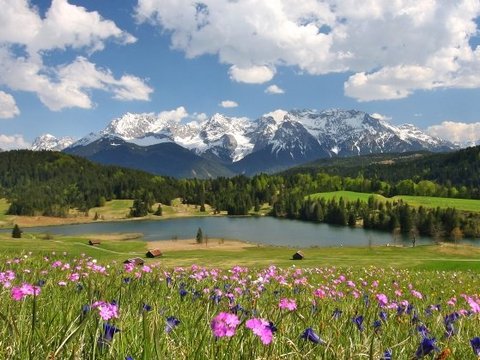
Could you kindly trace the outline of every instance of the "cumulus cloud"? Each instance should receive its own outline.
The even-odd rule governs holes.
[[[158,118],[159,118],[166,121],[172,121],[179,122],[184,119],[190,116],[187,111],[185,107],[181,106],[173,110],[171,110],[163,111],[158,114]]]
[[[371,116],[372,117],[376,119],[381,120],[388,121],[392,119],[392,117],[385,115],[377,113],[372,113]]]
[[[20,114],[20,112],[12,95],[9,94],[2,91],[0,91],[0,118],[6,119],[7,118],[11,118],[16,116]]]
[[[101,68],[87,59],[90,54],[103,49],[107,41],[112,40],[122,44],[129,44],[137,41],[132,35],[118,28],[114,22],[103,18],[98,12],[88,10],[83,7],[71,4],[66,0],[53,0],[43,18],[28,0],[8,1],[0,0],[1,11],[0,16],[0,84],[11,89],[36,93],[42,102],[51,110],[59,110],[70,107],[90,108],[94,106],[91,97],[91,90],[109,91],[116,100],[148,100],[152,90],[144,80],[132,75],[126,74],[116,78],[109,69]],[[82,52],[86,54],[79,55],[71,62],[59,65],[47,65],[44,60],[51,50]]]
[[[235,65],[230,68],[229,72],[231,80],[238,82],[242,82],[252,84],[259,84],[270,81],[274,77],[275,71],[271,67],[265,66],[254,66],[242,68]]]
[[[233,108],[238,107],[238,103],[234,101],[230,100],[224,100],[218,105],[224,108]]]
[[[19,149],[30,148],[31,144],[27,141],[24,139],[23,135],[17,134],[12,135],[8,135],[0,134],[0,149],[5,150],[10,150]]]
[[[352,74],[344,86],[346,95],[361,101],[400,99],[408,96],[418,89],[427,90],[438,88],[480,88],[480,47],[472,48],[469,40],[479,32],[475,20],[480,16],[480,2],[468,0],[450,2],[441,0],[400,0],[394,1],[372,0],[364,2],[360,8],[356,0],[299,0],[294,2],[290,0],[265,1],[261,0],[235,1],[205,0],[201,2],[158,0],[139,0],[136,10],[136,17],[139,22],[148,22],[171,34],[172,47],[185,53],[188,58],[215,53],[221,63],[231,65],[229,73],[232,80],[249,83],[262,83],[272,80],[279,66],[292,66],[303,72],[314,75],[348,71]]]
[[[283,89],[274,84],[266,88],[265,93],[270,94],[283,94],[286,92]]]
[[[440,124],[431,126],[427,128],[427,132],[432,135],[454,142],[463,144],[474,143],[478,142],[480,139],[480,122],[472,123],[468,123],[448,121],[445,121]]]

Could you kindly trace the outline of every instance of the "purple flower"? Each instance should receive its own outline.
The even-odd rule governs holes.
[[[387,351],[386,349],[383,355],[380,359],[381,360],[392,360],[392,351],[391,349],[387,349]]]
[[[119,329],[113,325],[106,323],[104,323],[103,326],[104,330],[103,339],[109,341],[113,340],[113,337],[115,333],[120,332],[120,329]]]
[[[143,303],[142,310],[143,311],[144,311],[148,312],[152,310],[152,307],[149,305],[145,303]]]
[[[417,326],[417,330],[420,334],[424,338],[428,336],[429,331],[427,327],[425,325],[421,324],[422,325]]]
[[[475,337],[470,340],[470,343],[472,347],[473,351],[475,355],[480,356],[480,337]]]
[[[172,316],[171,316],[167,318],[166,323],[165,331],[166,333],[170,333],[174,328],[180,324],[180,320]]]
[[[385,322],[387,321],[388,315],[386,312],[382,311],[380,311],[379,314],[380,319]]]
[[[436,339],[434,338],[423,337],[423,338],[415,354],[416,359],[420,359],[427,355],[428,355],[433,351],[439,351],[438,347],[435,346]]]
[[[307,328],[303,333],[301,336],[302,339],[308,340],[314,343],[319,344],[317,343],[324,344],[325,344],[325,341],[320,338],[318,334],[316,334],[314,330],[311,328]]]
[[[356,325],[359,331],[363,331],[364,329],[363,323],[364,317],[361,315],[354,318],[353,317],[353,321]]]
[[[339,319],[342,313],[342,311],[337,308],[333,311],[332,316],[335,319]]]
[[[382,323],[380,320],[375,320],[373,324],[373,327],[375,331],[376,331],[380,330]]]

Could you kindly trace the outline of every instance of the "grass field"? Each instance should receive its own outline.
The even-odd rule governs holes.
[[[377,194],[363,193],[347,191],[337,191],[335,192],[327,192],[308,195],[313,199],[323,198],[330,199],[335,198],[339,199],[341,197],[347,201],[355,201],[359,199],[362,201],[368,201],[368,198],[373,195],[377,200],[384,201],[391,201],[402,200],[410,205],[418,207],[419,206],[434,208],[438,207],[442,208],[451,207],[461,211],[476,212],[480,212],[480,200],[466,199],[444,198],[437,197],[415,196],[400,195],[391,198],[387,198]]]
[[[350,266],[354,267],[377,266],[383,266],[401,268],[439,270],[464,270],[468,269],[480,271],[480,248],[464,245],[456,246],[452,244],[410,247],[391,247],[383,246],[368,248],[347,247],[315,248],[302,249],[306,257],[301,261],[291,260],[292,255],[299,249],[293,248],[270,246],[261,246],[240,243],[236,246],[231,246],[227,239],[225,245],[219,244],[219,239],[210,239],[211,248],[203,245],[182,247],[180,240],[177,246],[166,251],[161,258],[147,261],[159,262],[166,266],[189,266],[193,263],[206,266],[227,267],[238,265],[252,266],[274,264],[280,266],[289,266],[294,265],[302,267],[331,266]],[[115,260],[120,262],[132,256],[144,257],[147,250],[153,246],[141,240],[131,239],[120,234],[113,234],[108,237],[91,234],[80,237],[65,237],[55,236],[48,240],[41,236],[25,232],[22,239],[12,239],[9,232],[0,234],[0,253],[14,256],[31,251],[35,254],[45,255],[54,251],[58,253],[66,252],[73,256],[88,255],[103,261]],[[92,246],[88,245],[88,239],[101,239],[101,245]],[[154,247],[162,248],[162,242],[156,242]]]

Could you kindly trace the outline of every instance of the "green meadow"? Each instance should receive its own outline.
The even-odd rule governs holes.
[[[310,198],[315,199],[325,198],[326,200],[334,198],[338,199],[341,197],[346,201],[355,201],[358,199],[365,202],[368,201],[369,197],[373,195],[376,200],[383,201],[396,201],[401,200],[412,206],[418,207],[421,206],[431,208],[448,208],[446,207],[454,208],[461,211],[474,212],[480,212],[480,200],[470,199],[444,198],[438,197],[416,196],[399,195],[391,198],[387,198],[381,195],[377,194],[364,193],[348,191],[337,191],[333,192],[327,192],[317,193],[309,195]]]

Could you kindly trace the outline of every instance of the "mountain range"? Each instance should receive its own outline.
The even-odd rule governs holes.
[[[249,175],[260,172],[274,172],[321,158],[345,157],[379,153],[398,153],[423,150],[438,152],[450,151],[459,148],[455,144],[429,135],[410,124],[395,126],[385,120],[360,111],[332,109],[323,111],[310,110],[274,111],[266,114],[253,121],[246,118],[230,117],[220,114],[201,120],[184,123],[164,116],[150,113],[135,114],[128,113],[110,122],[106,128],[97,133],[92,133],[75,142],[70,138],[58,139],[50,135],[45,135],[35,140],[33,150],[62,150],[68,153],[82,156],[97,162],[135,168],[158,174],[179,177],[212,177],[244,174]]]

